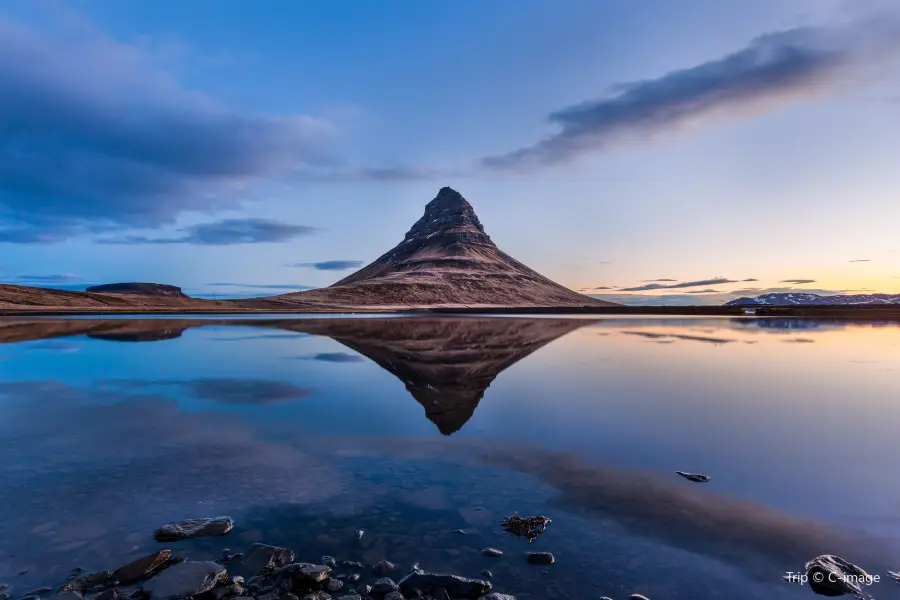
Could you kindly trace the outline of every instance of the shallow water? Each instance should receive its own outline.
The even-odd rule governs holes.
[[[900,568],[900,481],[895,468],[900,418],[900,325],[780,319],[677,318],[270,318],[230,319],[0,319],[0,542],[0,583],[14,584],[14,594],[61,581],[71,568],[108,569],[157,547],[152,529],[173,519],[229,514],[237,523],[229,536],[177,543],[173,548],[193,558],[217,557],[226,546],[238,551],[255,541],[292,546],[304,561],[326,556],[372,562],[387,557],[405,572],[414,561],[426,569],[476,576],[486,567],[493,572],[495,589],[525,599],[647,596],[654,600],[690,598],[769,599],[810,597],[810,589],[781,580],[818,554],[836,553],[876,574]],[[549,515],[554,521],[533,544],[499,533],[499,520],[512,512]],[[523,552],[547,550],[558,556],[551,568],[526,565]],[[900,598],[900,586],[883,581],[870,587],[875,598]],[[711,482],[697,485],[674,474],[678,470],[707,473]],[[481,556],[485,545],[504,549],[501,559]]]

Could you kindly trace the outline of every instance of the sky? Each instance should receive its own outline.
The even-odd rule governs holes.
[[[262,6],[237,0],[70,0],[7,0],[0,5],[0,282],[77,289],[102,282],[145,281],[177,285],[197,296],[268,295],[329,285],[396,245],[443,185],[462,192],[499,248],[563,285],[626,303],[708,304],[782,290],[828,293],[900,292],[900,261],[897,145],[900,129],[900,11],[891,2],[822,0],[682,0],[513,0],[269,2]]]

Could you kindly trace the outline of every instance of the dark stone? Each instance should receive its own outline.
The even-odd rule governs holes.
[[[490,570],[485,569],[481,571],[481,575],[487,578],[488,579],[492,579],[493,575]]]
[[[279,597],[279,600],[299,600],[299,599],[296,595],[291,593],[287,593]]]
[[[277,580],[289,580],[294,590],[306,592],[311,591],[321,586],[329,577],[332,571],[330,567],[323,565],[316,565],[308,563],[292,563],[274,571],[272,575]]]
[[[336,579],[330,579],[327,583],[325,589],[327,591],[330,593],[334,593],[339,591],[343,588],[344,584],[342,580]]]
[[[149,578],[156,572],[162,568],[165,563],[169,560],[171,553],[171,549],[164,549],[152,554],[142,557],[115,570],[112,574],[112,579],[116,581],[121,585],[128,585]]]
[[[555,563],[555,558],[553,554],[549,552],[528,552],[526,555],[526,559],[528,563],[538,565],[550,565]]]
[[[393,591],[385,595],[383,600],[406,600],[402,594],[398,591]]]
[[[4,592],[0,592],[0,600],[9,600],[9,595]]]
[[[482,554],[489,557],[498,557],[503,555],[503,551],[491,547],[482,549]]]
[[[711,478],[709,476],[701,474],[685,472],[681,471],[676,471],[677,474],[693,482],[704,483],[709,482]]]
[[[361,540],[364,535],[365,531],[361,529],[357,529],[355,533],[357,539],[360,540]]]
[[[302,600],[332,600],[332,597],[327,593],[323,591],[316,591],[311,593],[304,596]]]
[[[356,573],[352,574],[351,574],[347,577],[347,581],[352,583],[357,581],[360,579],[360,575]]]
[[[541,515],[529,517],[520,517],[516,512],[513,515],[505,518],[501,521],[501,525],[507,532],[520,537],[525,537],[530,543],[545,531],[546,526],[552,522],[548,517]]]
[[[385,594],[389,592],[399,590],[399,586],[390,578],[386,577],[377,580],[372,588],[373,592],[381,594]]]
[[[186,561],[167,569],[143,584],[142,589],[154,600],[179,600],[192,597],[209,591],[227,579],[227,572],[225,568],[212,561]]]
[[[25,593],[24,595],[29,596],[34,595],[39,596],[48,592],[52,591],[52,587],[42,587]]]
[[[452,533],[466,535],[468,532],[464,529],[456,529],[452,531],[454,532]]]
[[[401,590],[419,590],[426,593],[431,592],[439,588],[444,588],[451,598],[478,598],[491,592],[492,584],[488,581],[466,578],[461,576],[448,574],[437,574],[421,572],[408,574],[400,583]]]
[[[361,569],[365,566],[360,562],[346,560],[342,563],[344,567],[351,568],[357,568]]]
[[[107,293],[137,295],[189,298],[179,287],[171,285],[154,283],[129,282],[125,283],[106,284],[95,286],[87,287],[85,291],[92,293]]]
[[[60,588],[60,592],[76,591],[81,592],[89,591],[94,589],[111,585],[114,581],[112,578],[112,572],[108,571],[93,573],[80,576],[71,581]]]
[[[337,568],[337,563],[334,557],[329,556],[325,555],[326,556],[322,556],[322,564],[333,568]]]
[[[649,600],[647,597],[640,594],[633,594],[629,596],[629,600]]]
[[[68,592],[63,592],[50,597],[48,600],[83,600],[83,595],[77,592],[73,591],[66,591]],[[113,590],[107,590],[110,591],[115,591]]]
[[[386,559],[383,559],[375,564],[372,569],[377,573],[382,574],[386,574],[393,571],[396,565]]]
[[[235,561],[231,569],[235,572],[247,576],[253,576],[279,568],[292,563],[294,559],[294,552],[290,549],[257,543],[253,543],[244,553],[239,561]]]
[[[808,585],[814,593],[825,596],[839,596],[847,594],[860,598],[867,597],[862,588],[874,582],[874,578],[861,568],[835,555],[821,555],[806,563],[805,569]]]
[[[491,593],[486,595],[479,598],[478,600],[517,600],[514,596],[506,594],[495,593]],[[603,600],[603,598],[599,599]]]
[[[209,536],[224,536],[233,529],[233,520],[225,515],[213,518],[188,519],[168,524],[154,531],[154,537],[158,542],[183,540]]]

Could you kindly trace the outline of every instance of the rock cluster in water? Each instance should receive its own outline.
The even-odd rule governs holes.
[[[545,531],[546,527],[551,521],[548,517],[541,515],[529,517],[521,517],[515,512],[512,516],[507,517],[502,520],[501,525],[506,531],[518,537],[525,537],[530,543]]]

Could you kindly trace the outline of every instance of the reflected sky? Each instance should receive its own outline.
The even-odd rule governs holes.
[[[648,584],[662,600],[661,573],[681,569],[715,573],[724,591],[744,576],[760,581],[786,563],[841,548],[871,570],[900,567],[900,480],[892,476],[900,409],[893,396],[900,383],[900,328],[896,324],[790,320],[685,318],[414,318],[396,319],[272,319],[234,324],[219,320],[0,320],[0,441],[6,485],[0,499],[9,508],[0,527],[0,539],[31,539],[18,551],[46,569],[59,558],[33,530],[54,533],[59,547],[91,561],[147,548],[143,534],[163,520],[213,511],[260,519],[255,529],[237,528],[235,536],[288,536],[270,523],[274,516],[313,510],[320,502],[357,523],[387,510],[419,536],[407,498],[419,498],[418,509],[438,511],[493,504],[497,514],[527,506],[554,513],[552,550],[565,553],[578,544],[583,561],[603,556],[618,581]],[[669,552],[658,577],[606,553],[604,543],[627,555]],[[796,597],[797,591],[772,582],[738,597]],[[60,534],[63,524],[47,525],[47,512],[103,535]],[[707,473],[713,480],[699,487],[673,475],[676,470]],[[437,561],[468,559],[439,551],[420,541],[412,545]],[[396,533],[381,540],[378,552],[403,556]],[[573,593],[596,589],[572,575],[562,587]],[[498,543],[490,523],[483,526],[484,543]],[[0,581],[19,565],[0,561]],[[686,571],[681,593],[695,589]],[[877,597],[894,597],[895,589],[884,588]],[[523,596],[510,580],[505,590]]]

